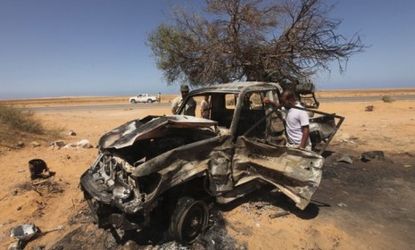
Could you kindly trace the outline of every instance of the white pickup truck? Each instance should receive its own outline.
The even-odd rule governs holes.
[[[136,96],[134,96],[129,98],[129,102],[132,103],[149,103],[158,102],[159,100],[159,96],[152,95],[146,94],[140,94]]]

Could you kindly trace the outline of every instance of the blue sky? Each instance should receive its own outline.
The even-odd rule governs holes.
[[[169,20],[171,6],[190,2],[185,0],[155,0],[151,1],[123,0],[0,0],[0,99],[36,97],[84,95],[132,95],[139,92],[154,92],[171,93],[177,91],[175,86],[167,86],[160,71],[156,67],[149,48],[146,44],[148,34],[162,22]],[[384,0],[361,1],[355,0],[339,0],[331,16],[344,20],[339,32],[350,35],[357,31],[361,34],[363,41],[370,46],[364,53],[352,57],[345,73],[339,74],[335,63],[331,73],[320,72],[314,79],[319,88],[415,87],[415,1],[411,0],[388,1]]]

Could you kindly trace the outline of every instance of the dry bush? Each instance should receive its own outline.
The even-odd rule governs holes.
[[[390,103],[394,101],[394,99],[390,96],[386,96],[388,95],[382,97],[383,102],[388,103]]]
[[[15,144],[19,141],[40,140],[48,140],[53,139],[60,138],[62,130],[61,128],[48,129],[43,126],[41,122],[34,117],[34,113],[30,111],[18,108],[11,106],[0,105],[0,146],[3,146],[7,148],[16,148],[12,145]]]
[[[4,124],[12,129],[18,130],[18,131],[36,134],[44,134],[45,130],[40,122],[33,118],[33,113],[29,111],[25,111],[11,106],[0,106],[0,123]]]

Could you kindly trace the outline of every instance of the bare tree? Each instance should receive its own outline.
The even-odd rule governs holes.
[[[329,70],[329,66],[332,61],[337,61],[341,72],[352,54],[362,51],[364,47],[358,35],[347,38],[336,32],[342,21],[330,18],[328,14],[333,7],[328,5],[322,0],[289,0],[273,1],[251,0],[205,0],[205,9],[199,14],[194,13],[190,14],[182,10],[174,12],[174,24],[162,24],[155,31],[151,33],[148,40],[157,62],[157,66],[163,71],[169,84],[178,81],[187,82],[193,85],[202,85],[227,82],[237,80],[276,81],[283,81],[287,80],[294,82],[301,78],[308,77],[320,69]]]

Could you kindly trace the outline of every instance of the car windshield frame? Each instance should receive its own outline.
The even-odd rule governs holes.
[[[237,130],[240,114],[243,107],[243,99],[245,95],[254,92],[259,92],[276,91],[279,97],[283,91],[282,87],[278,83],[268,82],[253,82],[251,83],[245,83],[227,84],[219,85],[197,89],[190,92],[185,98],[178,110],[177,114],[181,114],[187,102],[192,98],[198,96],[217,94],[237,94],[238,96],[230,127],[229,126],[230,133],[235,139],[237,135]]]

